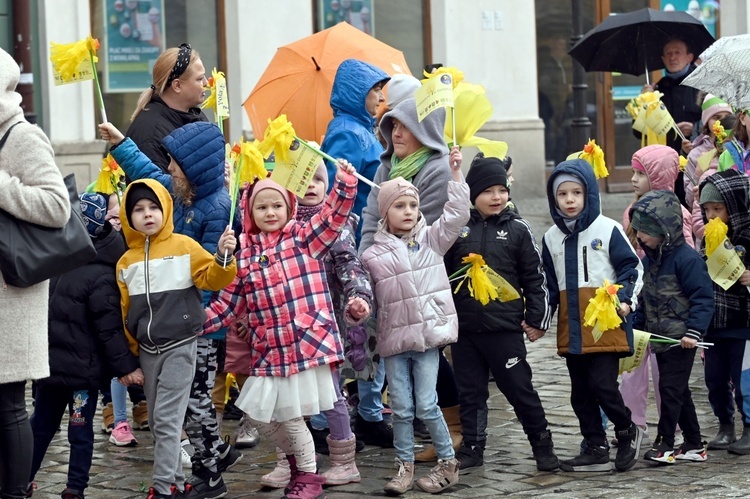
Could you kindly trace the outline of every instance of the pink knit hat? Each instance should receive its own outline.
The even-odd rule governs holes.
[[[389,180],[381,184],[377,198],[378,202],[379,214],[381,218],[385,218],[388,210],[395,200],[404,195],[413,196],[419,203],[419,193],[418,189],[402,177]]]

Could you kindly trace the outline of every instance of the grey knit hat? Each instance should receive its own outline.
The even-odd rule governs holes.
[[[701,189],[700,193],[699,204],[702,205],[706,203],[711,202],[726,203],[723,197],[718,189],[711,181],[705,183]]]

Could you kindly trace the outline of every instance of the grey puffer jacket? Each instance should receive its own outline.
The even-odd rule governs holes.
[[[400,237],[387,232],[381,222],[374,238],[374,244],[363,253],[361,260],[370,273],[375,286],[375,296],[378,307],[378,351],[381,356],[390,356],[409,351],[423,352],[429,349],[456,342],[458,333],[458,319],[447,274],[444,265],[443,258],[456,240],[469,218],[469,189],[467,184],[450,181],[448,185],[448,199],[442,215],[436,222],[428,226],[423,215],[409,235]]]

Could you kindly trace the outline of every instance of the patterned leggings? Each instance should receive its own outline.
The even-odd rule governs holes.
[[[193,462],[201,461],[203,466],[215,473],[219,457],[218,447],[222,442],[216,418],[216,411],[212,401],[212,392],[214,387],[217,364],[217,346],[215,340],[199,337],[197,341],[197,351],[196,370],[191,389],[185,420],[185,429],[191,444],[195,450]]]
[[[315,454],[315,450],[312,436],[305,423],[303,418],[295,418],[288,421],[265,423],[252,420],[262,438],[271,440],[277,448],[281,449],[286,455],[295,455],[297,467],[300,471],[315,473],[316,469]]]

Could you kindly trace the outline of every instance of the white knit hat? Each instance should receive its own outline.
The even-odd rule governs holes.
[[[421,82],[416,78],[410,75],[399,73],[393,75],[385,88],[387,96],[387,107],[391,109],[407,98],[412,98],[417,89],[421,87]]]

